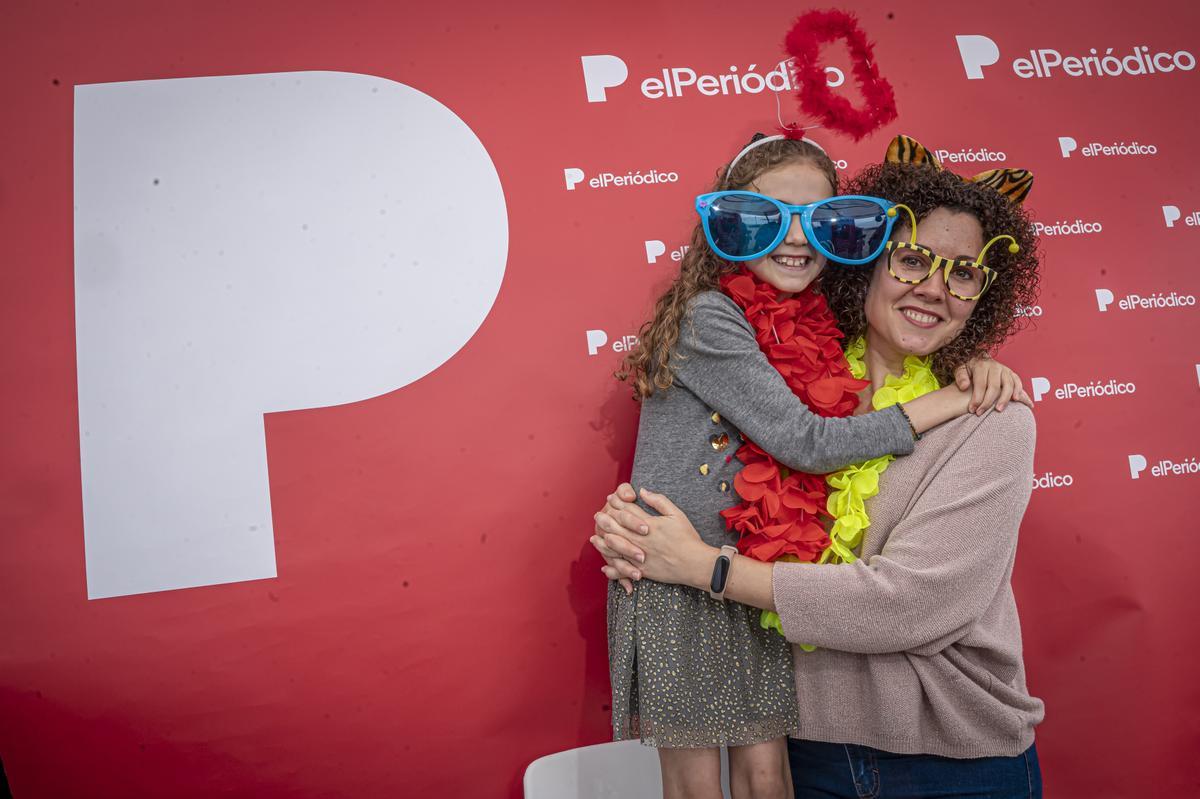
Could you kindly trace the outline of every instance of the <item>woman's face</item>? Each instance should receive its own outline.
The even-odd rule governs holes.
[[[936,352],[956,337],[965,325],[977,302],[957,299],[948,292],[941,269],[919,285],[904,284],[892,277],[888,270],[889,253],[885,251],[876,263],[865,301],[865,311],[873,347],[886,346],[900,354],[926,356]],[[917,224],[917,243],[946,258],[975,260],[983,246],[983,232],[979,221],[971,214],[938,207]],[[898,225],[892,238],[907,241],[911,231]]]
[[[806,238],[798,216],[793,216],[786,237],[777,248],[764,257],[744,263],[749,271],[781,292],[798,293],[807,288],[824,267],[826,259],[813,250]],[[832,187],[824,173],[810,161],[795,161],[762,173],[748,186],[750,190],[772,197],[790,205],[802,205],[812,203],[832,196]]]

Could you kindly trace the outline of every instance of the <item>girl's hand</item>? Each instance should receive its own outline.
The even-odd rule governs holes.
[[[1026,405],[1032,410],[1034,401],[1025,393],[1020,377],[1013,371],[997,361],[985,356],[971,361],[955,370],[955,381],[959,389],[963,391],[971,390],[972,396],[968,408],[969,412],[980,415],[993,406],[997,412],[1002,412],[1010,400],[1016,401]]]
[[[663,495],[642,488],[641,498],[661,516],[651,517],[639,507],[620,499],[620,493],[611,499],[604,512],[596,515],[597,529],[606,548],[627,560],[645,558],[639,564],[640,575],[660,582],[693,586],[699,588],[706,586],[718,550],[704,543],[684,513]]]

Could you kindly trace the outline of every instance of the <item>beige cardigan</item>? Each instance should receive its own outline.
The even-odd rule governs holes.
[[[1044,713],[1043,703],[1027,693],[1019,621],[1011,583],[1019,526],[1032,490],[1035,427],[1031,411],[1014,403],[1001,413],[961,417],[926,434],[912,455],[894,460],[881,478],[880,494],[866,503],[871,521],[857,563],[838,566],[780,563],[774,566],[773,593],[788,641],[819,646],[811,654],[794,647],[802,739],[860,744],[898,753],[922,753],[961,758],[1018,755],[1030,746]]]

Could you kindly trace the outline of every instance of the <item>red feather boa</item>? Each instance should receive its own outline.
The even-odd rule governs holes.
[[[874,60],[873,46],[869,42],[852,14],[836,10],[809,12],[799,17],[785,39],[785,51],[793,57],[798,88],[797,93],[802,111],[821,121],[824,127],[846,133],[857,141],[898,118],[894,92],[889,82],[881,77]],[[828,85],[825,70],[818,62],[820,45],[840,39],[845,39],[853,63],[852,70],[865,102],[864,109],[855,109],[846,98],[833,94]]]
[[[848,417],[859,404],[858,392],[869,383],[852,377],[841,346],[843,337],[823,296],[810,289],[781,301],[775,288],[744,271],[721,277],[721,289],[744,311],[761,350],[799,399],[817,414],[828,417]],[[830,543],[822,521],[826,513],[827,487],[823,476],[790,471],[747,438],[735,455],[745,465],[734,478],[734,486],[743,503],[721,512],[728,528],[739,531],[738,550],[744,555],[767,563],[789,555],[805,562],[814,562]]]

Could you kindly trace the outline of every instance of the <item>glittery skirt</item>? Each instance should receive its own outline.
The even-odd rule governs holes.
[[[663,748],[689,748],[749,745],[796,733],[799,723],[791,645],[778,633],[760,628],[760,610],[731,601],[721,602],[694,588],[641,580],[629,596],[617,583],[610,583],[608,598],[608,635],[614,740],[638,738],[647,745]]]

